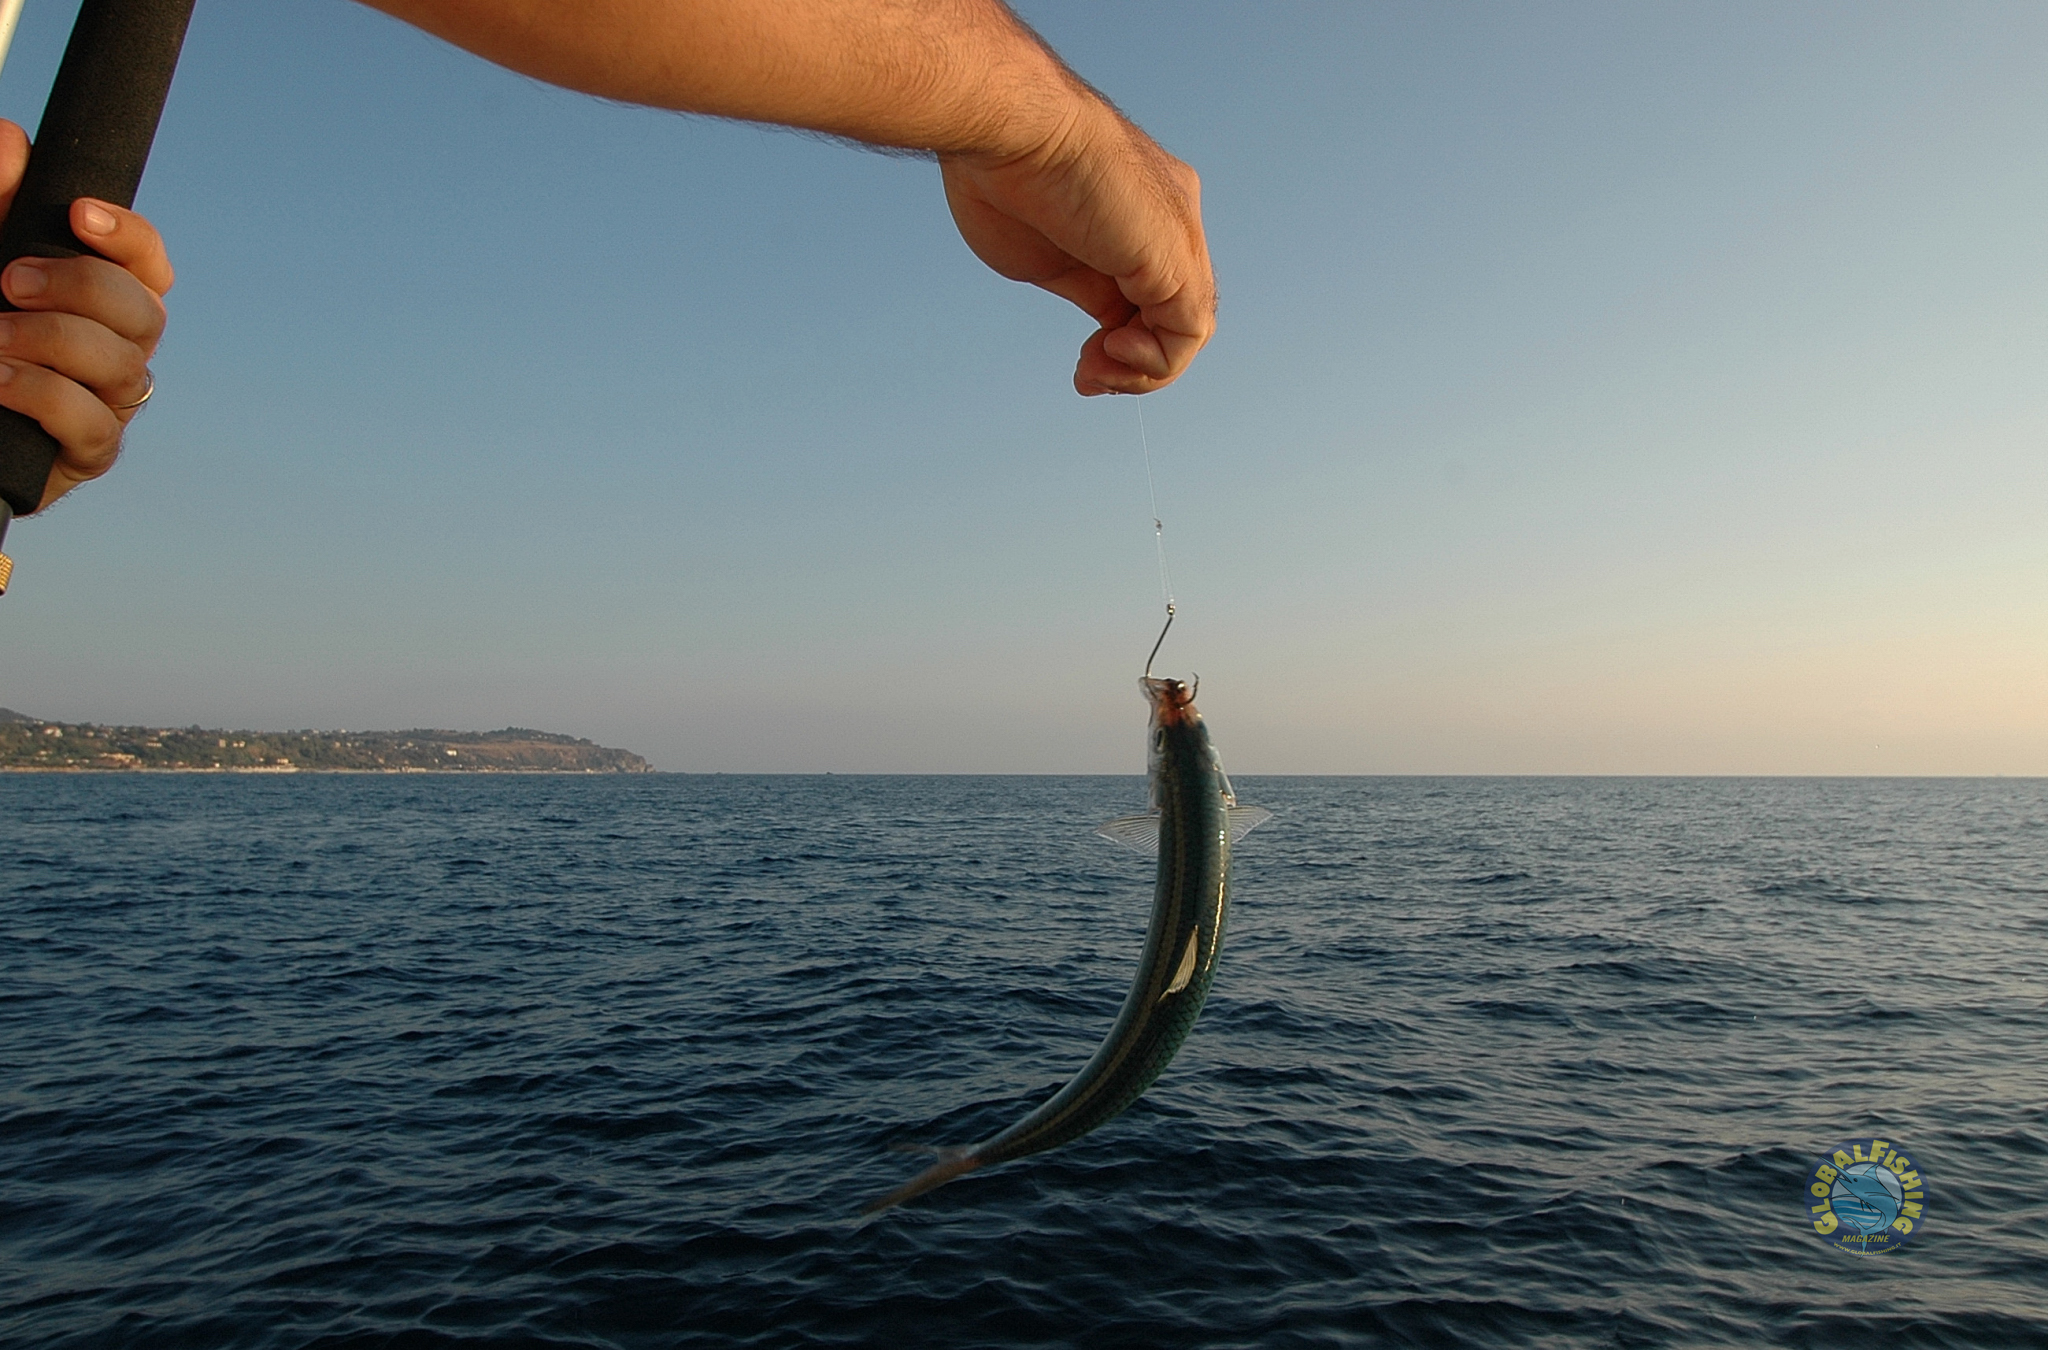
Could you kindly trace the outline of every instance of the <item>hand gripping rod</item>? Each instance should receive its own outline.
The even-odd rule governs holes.
[[[174,71],[195,0],[83,0],[39,126],[26,173],[0,233],[0,269],[22,256],[68,257],[90,252],[69,229],[68,208],[76,198],[88,196],[132,207]],[[0,408],[0,543],[11,517],[37,510],[59,446],[34,419]],[[0,593],[4,591],[12,564],[0,553]],[[11,0],[0,0],[0,24],[8,17]],[[0,296],[0,310],[15,309]]]

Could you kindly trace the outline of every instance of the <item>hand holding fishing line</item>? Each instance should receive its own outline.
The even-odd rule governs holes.
[[[1082,345],[1072,384],[1082,395],[1153,392],[1180,376],[1214,332],[1215,287],[1201,220],[1199,178],[1069,69],[1001,0],[866,0],[611,0],[603,6],[564,6],[536,0],[364,0],[369,4],[513,70],[574,90],[651,106],[790,126],[875,145],[928,152],[938,160],[948,206],[967,246],[999,275],[1037,286],[1082,308],[1098,326]],[[112,466],[125,422],[154,390],[146,364],[162,332],[171,269],[153,228],[123,207],[134,200],[194,0],[83,0],[24,179],[20,128],[0,131],[0,190],[24,196],[0,240],[0,260],[11,259],[0,293],[28,317],[0,321],[0,407],[23,417],[0,416],[0,542],[10,515],[31,513]],[[0,56],[21,1],[0,0]],[[80,245],[103,257],[67,257]],[[78,206],[84,196],[112,206]]]
[[[1062,297],[1088,313],[1099,327],[1082,345],[1073,385],[1083,395],[1151,392],[1179,378],[1214,331],[1215,287],[1201,220],[1199,178],[1080,78],[999,0],[930,0],[917,4],[846,0],[611,0],[603,6],[568,6],[533,0],[362,0],[494,62],[549,83],[621,101],[799,128],[877,146],[930,152],[938,158],[948,205],[965,243],[993,271]]]
[[[1084,395],[1151,392],[1177,380],[1215,331],[1216,291],[1201,221],[1199,179],[1194,170],[1168,152],[1088,90],[1069,129],[1027,156],[940,155],[947,201],[964,241],[991,270],[1063,297],[1094,317],[1100,328],[1084,343],[1074,376],[1075,390]]]

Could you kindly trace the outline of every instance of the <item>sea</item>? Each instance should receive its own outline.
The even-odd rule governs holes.
[[[1059,1087],[1106,1033],[1135,972],[1151,898],[1150,861],[1090,831],[1145,804],[1138,777],[418,776],[0,775],[0,1344],[9,1347],[1227,1347],[2044,1346],[2048,1323],[2048,779],[1243,778],[1238,795],[1277,814],[1238,846],[1229,935],[1203,1017],[1167,1072],[1127,1114],[1068,1147],[968,1176],[864,1224],[859,1207],[927,1165],[930,1150],[992,1135]],[[1896,1250],[1854,1251],[1815,1230],[1813,1176],[1837,1148],[1874,1141],[1912,1165],[1924,1201]]]

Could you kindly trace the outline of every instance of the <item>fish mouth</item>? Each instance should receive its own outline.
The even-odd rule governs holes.
[[[1197,685],[1170,678],[1148,677],[1140,679],[1141,691],[1152,706],[1155,725],[1163,726],[1179,725],[1199,718],[1193,706]]]

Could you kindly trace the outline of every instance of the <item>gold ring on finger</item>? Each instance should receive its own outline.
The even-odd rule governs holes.
[[[141,396],[131,402],[120,404],[109,404],[110,409],[117,412],[136,409],[149,402],[154,392],[154,379],[153,372],[145,366],[145,388]]]

